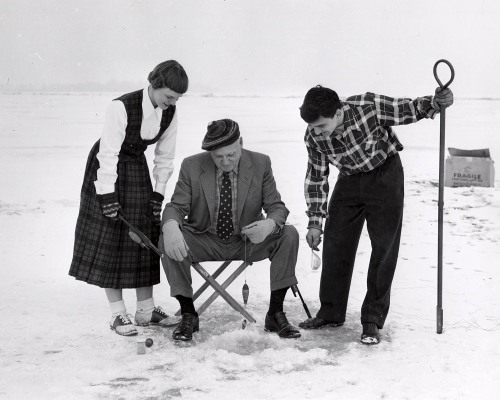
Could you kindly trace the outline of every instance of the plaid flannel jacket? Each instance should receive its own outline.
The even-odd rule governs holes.
[[[308,127],[304,139],[308,154],[308,164],[304,187],[307,209],[306,213],[309,218],[308,228],[313,227],[322,229],[323,219],[327,217],[327,204],[329,189],[328,179],[330,163],[338,168],[341,175],[352,175],[371,171],[384,163],[387,158],[396,154],[404,148],[392,129],[391,126],[411,124],[423,118],[434,118],[437,112],[432,106],[432,96],[419,97],[413,100],[406,98],[396,98],[370,93],[362,95],[357,95],[347,98],[342,104],[344,115],[343,133],[337,135],[333,134],[327,137],[320,133],[316,133]]]

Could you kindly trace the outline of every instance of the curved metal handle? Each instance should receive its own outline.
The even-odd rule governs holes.
[[[453,81],[455,76],[454,69],[451,63],[448,61],[444,59],[439,59],[435,64],[433,70],[434,76],[436,80],[442,89],[444,89],[448,87]],[[439,78],[437,74],[437,67],[439,63],[443,63],[447,64],[450,69],[451,73],[451,76],[449,81],[444,85],[442,83]]]

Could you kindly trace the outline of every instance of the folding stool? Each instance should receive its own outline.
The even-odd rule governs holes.
[[[221,266],[211,275],[202,267],[200,263],[196,262],[191,265],[205,280],[205,283],[193,294],[193,302],[210,286],[214,289],[214,293],[199,307],[197,308],[197,312],[200,316],[206,309],[219,295],[234,309],[243,315],[249,322],[256,322],[256,320],[248,313],[246,309],[237,302],[226,290],[229,285],[252,263],[250,262],[243,261],[237,269],[220,285],[215,279],[230,265],[232,261],[226,261],[221,264]],[[180,316],[180,310],[175,314]]]

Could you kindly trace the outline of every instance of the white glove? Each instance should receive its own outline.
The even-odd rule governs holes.
[[[269,218],[268,219],[260,220],[250,224],[241,229],[241,233],[249,238],[251,242],[255,244],[260,243],[266,239],[273,231],[275,229],[276,223],[273,219]]]
[[[189,249],[185,241],[182,233],[179,227],[178,221],[173,220],[169,220],[164,224],[162,229],[165,251],[168,257],[177,261],[182,261],[188,254]]]

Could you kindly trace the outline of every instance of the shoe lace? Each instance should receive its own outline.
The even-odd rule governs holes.
[[[167,318],[168,316],[168,314],[159,306],[158,306],[154,308],[154,311],[158,313],[164,317]]]
[[[185,313],[187,314],[183,314],[179,325],[178,330],[181,334],[190,333],[192,329],[193,321],[195,316],[193,314]]]
[[[275,318],[278,325],[281,329],[282,329],[290,325],[287,319],[286,314],[285,312],[279,312],[275,314]]]
[[[120,318],[123,324],[132,324],[131,320],[128,314],[120,314],[118,317]]]

